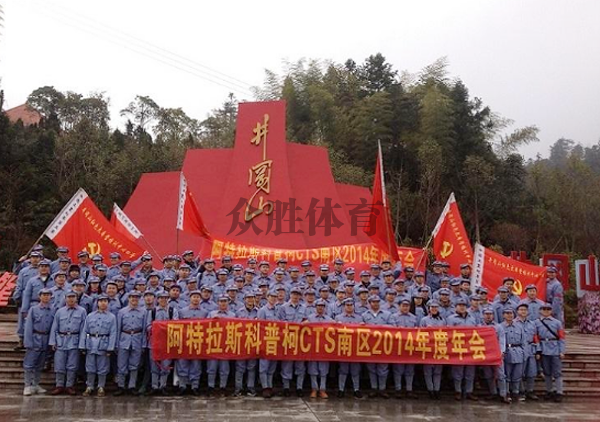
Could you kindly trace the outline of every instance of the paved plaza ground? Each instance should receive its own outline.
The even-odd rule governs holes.
[[[521,403],[510,405],[487,402],[455,402],[450,396],[439,402],[424,400],[343,399],[317,400],[276,398],[268,401],[261,398],[244,399],[224,398],[214,399],[178,398],[151,398],[111,397],[99,398],[35,396],[24,397],[15,392],[3,392],[0,398],[0,421],[29,421],[106,422],[195,421],[245,422],[292,421],[354,422],[391,421],[465,422],[470,421],[497,422],[569,422],[600,421],[600,402],[589,399],[572,400],[561,403]]]

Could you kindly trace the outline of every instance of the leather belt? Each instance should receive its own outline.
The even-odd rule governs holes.
[[[109,334],[92,333],[87,334],[88,337],[92,337],[96,338],[103,337],[109,337]]]
[[[74,332],[68,331],[66,332],[59,332],[59,335],[75,335],[80,333],[78,332]]]
[[[43,335],[48,335],[49,333],[50,332],[39,331],[37,330],[33,330],[33,333]]]
[[[523,345],[521,344],[507,344],[507,347],[520,347]]]
[[[144,330],[140,329],[135,329],[137,330],[122,330],[122,333],[130,334],[131,335],[140,333]]]
[[[557,341],[557,339],[553,338],[547,338],[543,339],[539,339],[542,341]]]

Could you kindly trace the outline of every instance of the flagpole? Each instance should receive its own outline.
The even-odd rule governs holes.
[[[76,192],[63,207],[61,210],[50,223],[30,248],[25,256],[29,255],[35,246],[37,244],[38,244],[48,231],[58,220],[61,215],[67,210],[69,206],[76,197],[82,192],[87,198],[87,193],[80,187]]]
[[[449,197],[435,226],[424,248],[425,254],[422,255],[418,262],[417,268],[419,267],[422,261],[423,256],[427,254],[427,250],[439,228],[447,211],[451,203],[455,201],[454,193],[452,192]]]
[[[177,229],[176,230],[176,254],[179,255],[179,231],[181,230]]]
[[[33,244],[26,254],[25,255],[27,258],[33,249],[41,240],[45,235],[46,231],[44,231],[37,239]]]
[[[155,255],[157,258],[161,259],[160,255],[158,253],[148,241],[143,235],[139,237],[142,239],[143,239],[144,242]]]
[[[418,267],[419,268],[423,258],[425,256],[428,254],[428,248],[433,238],[433,235],[431,235],[428,241],[423,249],[424,252],[419,259],[419,260],[416,267],[415,266],[415,271],[418,271]]]
[[[384,220],[385,228],[388,240],[388,247],[390,258],[395,255],[391,253],[393,248],[392,240],[390,236],[390,231],[388,225],[388,219],[389,215],[387,207],[387,195],[385,187],[385,183],[383,171],[383,163],[381,145],[378,139],[378,156],[380,172],[380,180],[382,188],[382,192],[383,210],[386,214],[384,216]]]

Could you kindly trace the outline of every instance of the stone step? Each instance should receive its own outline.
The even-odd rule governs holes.
[[[565,356],[565,361],[574,362],[580,361],[591,362],[599,362],[600,364],[600,354],[596,353],[567,353],[566,358]],[[600,336],[598,336],[598,344],[600,344]]]
[[[23,374],[24,370],[21,365],[21,367],[0,367],[0,380],[11,379],[16,379],[23,380]],[[47,379],[54,380],[55,378],[53,372],[47,371],[49,372],[42,372],[42,379]]]
[[[0,312],[0,322],[6,322],[17,323],[18,319],[18,314],[17,316],[16,308],[14,308],[14,312],[11,312],[7,310],[4,312]]]
[[[565,378],[573,379],[578,377],[589,378],[600,378],[600,369],[581,368],[563,367],[563,374]]]
[[[577,359],[573,359],[573,355],[568,355],[563,361],[563,367],[566,368],[582,369],[595,370],[600,370],[600,362],[592,359],[593,360]]]
[[[0,357],[11,357],[16,356],[20,357],[21,361],[23,359],[25,355],[25,351],[21,351],[21,350],[17,351],[13,349],[14,345],[13,347],[0,347]]]
[[[600,389],[600,378],[579,378],[573,379],[563,378],[564,385],[572,387],[576,387],[584,389],[591,388]]]
[[[6,336],[0,337],[0,347],[13,347],[17,345],[18,341],[18,339],[16,335],[12,336]]]
[[[21,367],[23,361],[22,357],[18,356],[8,356],[4,357],[0,357],[0,368],[13,367]]]
[[[23,379],[11,378],[4,378],[0,380],[0,390],[22,390],[24,386],[23,385]],[[54,387],[56,381],[52,378],[46,378],[42,377],[40,381],[40,385],[46,389],[49,390]]]

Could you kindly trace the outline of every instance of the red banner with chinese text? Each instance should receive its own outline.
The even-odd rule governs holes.
[[[289,266],[300,267],[303,260],[310,260],[314,267],[321,264],[332,264],[335,258],[343,259],[346,267],[354,267],[357,272],[364,269],[368,270],[370,265],[375,263],[379,264],[385,258],[390,257],[373,243],[364,243],[348,245],[341,245],[307,249],[283,249],[244,244],[238,242],[219,239],[213,239],[212,241],[204,240],[200,257],[211,257],[218,260],[223,256],[228,255],[232,257],[235,262],[244,263],[250,257],[275,263],[279,258],[286,258]],[[403,267],[410,266],[415,266],[421,261],[420,268],[415,270],[424,271],[427,263],[427,256],[423,256],[425,252],[422,248],[398,247],[398,253]]]
[[[79,189],[52,222],[44,233],[49,238],[57,245],[68,247],[73,254],[85,250],[90,254],[102,254],[106,256],[111,252],[120,252],[124,259],[132,261],[143,254],[143,249],[117,230],[106,218],[83,189]]]
[[[501,355],[495,329],[491,327],[457,327],[405,328],[346,324],[292,323],[276,321],[233,319],[199,319],[176,321],[154,321],[152,327],[152,351],[155,359],[210,359],[233,360],[262,358],[280,360],[361,362],[467,365],[496,365],[500,363]]]
[[[473,287],[482,286],[488,289],[488,296],[491,300],[496,294],[498,289],[503,283],[504,277],[510,277],[514,278],[513,293],[520,297],[525,297],[526,293],[525,289],[527,285],[532,284],[536,285],[539,299],[544,300],[546,295],[546,268],[515,260],[484,247],[480,244],[476,244],[475,248],[473,270],[471,277],[471,283]]]

